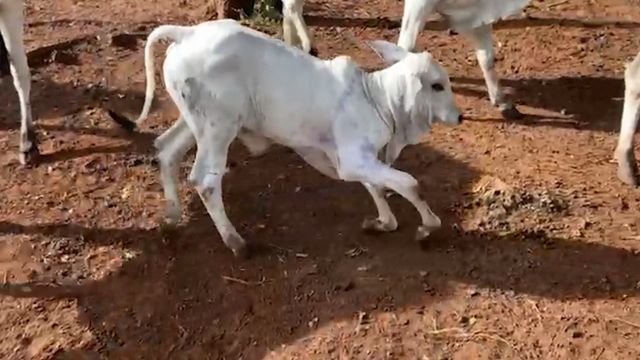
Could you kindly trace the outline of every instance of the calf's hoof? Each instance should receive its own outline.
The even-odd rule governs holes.
[[[318,57],[318,51],[315,47],[311,47],[310,52],[309,50],[309,54],[315,57]]]
[[[500,108],[501,116],[506,120],[519,120],[523,118],[524,116],[517,108],[515,105],[511,104],[505,104],[507,105],[500,106]]]
[[[38,161],[40,157],[40,154],[38,149],[37,146],[33,145],[30,150],[24,151],[20,151],[19,156],[19,160],[20,164],[24,166],[31,165],[35,165]]]
[[[249,247],[245,241],[240,235],[236,234],[229,234],[222,239],[226,245],[233,253],[236,258],[245,259],[249,259],[251,256],[251,252]]]
[[[618,165],[618,169],[617,174],[618,178],[624,183],[631,186],[638,186],[638,181],[637,177],[638,173],[638,168],[634,161],[633,163],[629,162],[621,163]]]
[[[440,228],[440,225],[421,225],[417,228],[415,237],[416,241],[421,242],[426,240],[429,236],[432,233]]]
[[[397,222],[393,221],[385,222],[378,218],[368,218],[363,221],[362,225],[362,229],[367,233],[371,233],[373,234],[387,232],[391,232],[397,230],[398,226]]]

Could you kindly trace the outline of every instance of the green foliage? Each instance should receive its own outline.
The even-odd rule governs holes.
[[[254,6],[253,16],[249,18],[243,17],[241,20],[242,23],[249,26],[266,27],[272,27],[279,26],[281,21],[281,17],[275,9],[274,0],[256,0]]]

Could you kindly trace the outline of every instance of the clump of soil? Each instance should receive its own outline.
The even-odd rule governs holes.
[[[481,179],[472,191],[472,198],[464,205],[475,212],[475,220],[474,227],[482,230],[505,231],[514,230],[517,225],[530,220],[537,220],[537,222],[555,215],[566,213],[569,204],[564,195],[551,189],[539,189],[510,186],[499,178],[488,176]]]

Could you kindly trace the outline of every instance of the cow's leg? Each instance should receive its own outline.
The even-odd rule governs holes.
[[[634,186],[638,186],[638,168],[634,152],[634,136],[638,125],[638,121],[640,114],[640,53],[631,65],[628,66],[625,72],[625,92],[623,110],[620,132],[616,149],[615,156],[618,162],[618,178],[625,183]]]
[[[284,17],[290,25],[287,26],[293,26],[295,35],[298,40],[303,51],[309,53],[312,51],[311,44],[312,42],[311,35],[305,22],[303,16],[303,12],[304,0],[297,0],[287,4],[285,4],[284,10]]]
[[[286,44],[293,46],[299,46],[300,40],[296,32],[295,26],[292,18],[289,13],[285,12],[283,18],[283,37]]]
[[[180,199],[179,201],[178,186],[179,182],[178,175],[181,161],[189,150],[196,144],[195,138],[184,120],[180,117],[171,127],[156,139],[154,145],[158,151],[158,157],[160,165],[161,180],[163,187],[166,204],[166,220],[169,225],[174,225],[180,222],[181,218]]]
[[[363,221],[362,228],[367,231],[384,232],[395,231],[398,227],[397,221],[384,196],[383,189],[369,183],[362,183],[372,197],[376,206],[378,213],[378,218],[367,218]]]
[[[235,125],[218,122],[214,127],[211,122],[205,123],[202,119],[203,130],[197,137],[197,147],[196,158],[191,172],[188,179],[196,188],[223,241],[228,248],[232,250],[235,256],[244,257],[248,255],[246,243],[238,233],[225,212],[222,196],[222,179],[225,172],[229,146],[237,134],[239,129]]]
[[[403,14],[398,42],[398,46],[399,46],[408,51],[414,50],[419,33],[424,27],[426,21],[426,17],[430,14],[434,7],[435,0],[405,0],[404,3]]]
[[[441,227],[441,221],[432,211],[426,202],[420,196],[418,191],[419,187],[417,180],[407,173],[392,168],[382,163],[376,158],[374,153],[369,153],[364,150],[366,147],[358,145],[339,148],[339,164],[338,173],[341,179],[348,181],[356,181],[364,183],[369,183],[378,187],[386,187],[393,190],[412,203],[421,216],[422,225],[417,228],[416,239],[420,241],[425,239],[432,232]]]
[[[16,90],[18,94],[21,117],[20,140],[20,163],[25,164],[35,161],[39,154],[36,134],[33,122],[30,102],[31,76],[23,41],[23,1],[13,2],[9,2],[7,6],[15,6],[19,8],[9,11],[0,11],[0,32],[3,37],[10,62],[10,68]]]
[[[499,108],[503,117],[510,120],[519,119],[522,115],[511,101],[506,98],[499,84],[499,79],[495,69],[495,57],[491,29],[491,25],[484,25],[469,32],[467,35],[471,40],[475,48],[477,60],[482,71],[488,91],[489,96],[491,103]]]

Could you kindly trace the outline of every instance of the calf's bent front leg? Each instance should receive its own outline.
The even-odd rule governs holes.
[[[386,200],[384,194],[383,189],[378,186],[373,185],[369,183],[363,183],[363,185],[372,197],[376,206],[378,214],[378,218],[366,218],[363,222],[362,227],[365,231],[372,232],[389,232],[397,230],[398,226],[397,221]]]
[[[355,146],[351,146],[345,148],[339,149],[339,164],[338,173],[341,179],[348,181],[357,181],[363,183],[368,183],[379,188],[386,187],[393,190],[412,203],[420,215],[423,224],[418,227],[416,234],[416,240],[421,241],[427,238],[430,233],[441,227],[441,220],[432,211],[426,202],[420,196],[418,191],[419,185],[417,180],[412,176],[407,173],[394,169],[379,161],[376,157],[373,151],[369,152],[363,151],[369,147]],[[379,197],[381,191],[377,190],[374,194],[374,200]]]

